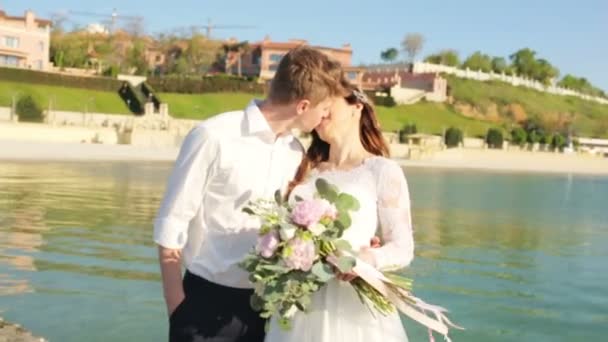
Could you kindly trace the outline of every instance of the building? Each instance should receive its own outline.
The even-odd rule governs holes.
[[[383,92],[393,97],[397,104],[411,104],[423,99],[434,102],[443,102],[447,100],[447,80],[443,78],[436,73],[414,73],[405,68],[372,68],[365,69],[362,75],[362,86],[364,90]]]
[[[599,155],[606,157],[608,157],[608,139],[584,138],[578,138],[579,146],[579,150],[583,152]]]
[[[279,63],[283,56],[289,51],[300,46],[310,46],[321,51],[341,63],[345,70],[347,77],[354,83],[359,86],[362,78],[362,68],[352,67],[352,48],[350,44],[345,44],[339,48],[316,46],[311,46],[306,40],[294,39],[284,42],[276,42],[267,37],[263,40],[249,45],[241,52],[237,51],[232,53],[228,58],[226,71],[233,74],[240,74],[244,76],[254,77],[258,77],[262,82],[271,80],[273,78]]]
[[[8,16],[4,11],[0,10],[0,66],[4,66],[33,69],[36,70],[49,70],[51,66],[49,61],[51,21],[43,19],[38,19],[32,11],[26,11],[23,17]]]

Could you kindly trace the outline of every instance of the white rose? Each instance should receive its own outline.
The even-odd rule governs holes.
[[[296,230],[297,229],[295,226],[286,224],[282,224],[279,231],[280,236],[283,241],[286,241],[291,239],[295,236]]]
[[[291,318],[297,313],[298,309],[295,305],[292,305],[285,314],[285,315],[287,318]]]
[[[319,223],[318,223],[308,227],[308,229],[314,236],[318,236],[322,234],[326,229],[327,228],[323,225]]]

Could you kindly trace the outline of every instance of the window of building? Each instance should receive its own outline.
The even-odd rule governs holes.
[[[37,62],[36,60],[36,67],[38,70],[42,70],[43,68],[43,62],[42,60],[38,60]]]
[[[40,41],[39,44],[39,48],[40,52],[44,52],[45,50],[45,45],[43,41]]]
[[[19,38],[16,37],[6,36],[4,40],[5,46],[12,48],[19,48]]]
[[[278,67],[278,65],[277,64],[273,64],[269,66],[269,71],[276,72],[276,71]]]
[[[283,56],[283,54],[271,54],[270,57],[271,62],[279,63]]]
[[[356,80],[357,78],[357,72],[353,71],[351,71],[347,73],[347,78],[350,80]]]
[[[10,66],[17,67],[19,64],[19,60],[18,58],[14,56],[0,55],[0,65]]]

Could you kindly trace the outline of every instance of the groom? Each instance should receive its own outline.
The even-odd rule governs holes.
[[[246,272],[237,266],[255,243],[260,223],[241,212],[241,208],[251,199],[272,197],[276,189],[285,189],[287,184],[294,176],[304,151],[302,145],[290,132],[295,129],[310,133],[329,113],[331,98],[342,94],[341,78],[343,74],[339,64],[318,51],[307,47],[299,47],[286,54],[279,64],[266,99],[262,101],[252,101],[244,110],[224,113],[204,121],[191,131],[184,141],[172,172],[164,198],[154,223],[154,239],[158,247],[164,294],[169,315],[170,341],[263,341],[265,321],[250,307],[251,286]],[[182,263],[187,269],[182,279]]]

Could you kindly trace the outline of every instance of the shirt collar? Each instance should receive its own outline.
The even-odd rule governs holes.
[[[257,136],[266,141],[273,142],[276,140],[285,142],[286,143],[291,143],[295,138],[291,132],[276,139],[276,135],[269,125],[268,122],[262,113],[259,107],[261,100],[252,100],[245,109],[245,117],[247,124],[247,132],[248,134]]]

